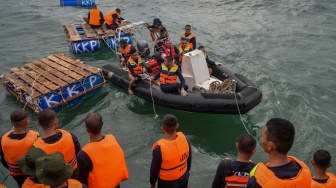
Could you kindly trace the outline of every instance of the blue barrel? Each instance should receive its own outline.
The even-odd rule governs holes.
[[[43,110],[52,107],[52,106],[62,102],[62,97],[58,92],[52,91],[54,92],[50,92],[42,96],[38,99],[38,105],[41,110]],[[62,107],[62,105],[61,105],[54,109],[52,110],[56,111],[59,111]]]
[[[75,28],[78,29],[83,29],[81,24],[74,24]]]
[[[60,0],[60,5],[63,6],[78,6],[79,5],[77,0]]]
[[[100,43],[99,39],[95,39],[93,40],[89,40],[81,41],[71,42],[70,44],[70,48],[73,54],[80,54],[90,52],[99,51],[100,49]]]
[[[85,31],[82,29],[77,29],[78,34],[81,35],[85,34]]]
[[[78,82],[70,84],[62,89],[62,95],[65,100],[84,91],[84,89],[80,82]],[[71,100],[66,103],[70,104],[74,104],[78,102],[83,98],[84,94],[83,92],[83,95],[82,95]]]
[[[114,46],[114,37],[110,37],[109,39],[108,37],[107,44],[105,44],[105,47],[109,49],[112,48],[112,49],[116,48]],[[132,38],[132,36],[121,36],[120,39],[125,39],[127,40],[127,44],[131,44],[133,43]],[[116,41],[117,47],[118,49],[119,47],[119,42],[118,40]]]
[[[83,7],[90,7],[94,5],[95,3],[95,1],[93,0],[80,0],[80,5]]]
[[[89,89],[103,82],[104,80],[101,75],[97,74],[94,74],[88,77],[83,80],[83,86],[86,88],[84,89]],[[95,93],[102,87],[98,87],[100,88],[97,88],[87,93],[91,94]]]

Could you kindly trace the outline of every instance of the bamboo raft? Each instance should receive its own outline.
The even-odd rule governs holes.
[[[23,67],[19,68],[15,67],[11,68],[9,72],[0,76],[1,83],[3,84],[7,91],[13,95],[23,103],[32,109],[37,113],[47,108],[57,111],[61,109],[63,104],[74,104],[78,102],[83,98],[85,93],[92,94],[99,90],[106,82],[100,69],[95,68],[87,65],[81,61],[75,60],[62,54],[56,54],[28,63]]]

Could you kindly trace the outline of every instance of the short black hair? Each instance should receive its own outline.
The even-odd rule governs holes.
[[[116,12],[120,12],[119,13],[122,11],[118,8],[117,7]]]
[[[98,134],[102,132],[101,131],[103,125],[102,116],[98,113],[90,113],[86,116],[85,121],[85,125],[88,130],[94,134]]]
[[[173,58],[171,56],[167,56],[165,57],[168,62],[173,62]]]
[[[51,122],[52,124],[53,120],[57,118],[56,114],[53,110],[49,109],[46,109],[44,110],[38,114],[38,121],[41,127],[43,128],[47,128],[51,127]]]
[[[97,8],[97,5],[95,4],[91,6],[93,7],[91,8]]]
[[[256,148],[256,140],[253,136],[246,134],[242,135],[241,135],[238,141],[238,147],[239,151],[243,151],[242,152],[247,154],[251,152],[252,152],[252,150]]]
[[[198,50],[203,49],[204,49],[204,46],[200,46],[199,45]]]
[[[20,109],[13,111],[10,116],[10,119],[13,125],[13,126],[20,125],[21,125],[22,121],[26,119],[29,115],[27,111]]]
[[[162,126],[167,133],[170,134],[174,134],[172,133],[176,132],[176,127],[178,123],[178,121],[176,117],[174,115],[170,114],[166,114],[163,119],[162,122]]]
[[[319,150],[314,153],[313,159],[316,165],[320,167],[325,169],[328,168],[328,164],[329,165],[331,160],[331,156],[329,152],[325,150]]]
[[[191,29],[191,25],[188,24],[184,27],[190,27]]]
[[[266,123],[267,131],[266,130],[267,139],[275,144],[277,152],[281,153],[282,154],[287,154],[288,152],[291,148],[293,144],[295,135],[295,129],[293,125],[290,121],[280,118],[272,118]]]

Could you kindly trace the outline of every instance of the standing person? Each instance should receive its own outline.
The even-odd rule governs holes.
[[[150,32],[152,40],[155,44],[154,49],[154,53],[158,51],[160,51],[159,50],[163,43],[163,39],[168,38],[169,36],[167,28],[164,26],[159,18],[155,18],[153,21],[153,25],[149,25],[147,22],[145,26],[150,30]]]
[[[36,167],[36,176],[40,182],[46,185],[50,186],[50,188],[87,188],[87,186],[74,179],[70,179],[73,173],[72,166],[66,162],[62,153],[60,152],[54,152],[54,153],[38,158],[35,163]]]
[[[20,169],[18,165],[17,160],[25,155],[33,146],[35,140],[39,137],[39,133],[35,131],[31,130],[27,130],[30,123],[29,114],[25,111],[20,109],[12,112],[10,116],[11,123],[14,129],[6,133],[1,137],[0,148],[1,163],[9,170],[9,174],[14,178],[20,188],[23,183],[28,176]]]
[[[127,44],[127,40],[125,39],[121,39],[120,41],[120,45],[119,52],[120,52],[122,57],[121,60],[122,58],[122,63],[125,65],[128,60],[129,60],[130,56],[130,50],[132,46],[132,44]]]
[[[166,38],[164,41],[164,44],[161,46],[160,51],[162,60],[163,59],[167,56],[171,56],[175,61],[175,62],[179,62],[179,52],[178,48],[174,45],[173,45],[171,40],[170,38]]]
[[[287,120],[279,118],[273,118],[268,121],[264,127],[262,131],[262,139],[261,144],[264,151],[266,153],[269,155],[269,160],[266,164],[262,163],[259,163],[254,167],[250,173],[250,177],[247,184],[247,188],[270,188],[268,187],[277,188],[292,187],[305,188],[309,188],[311,185],[311,173],[309,169],[305,163],[292,156],[286,155],[293,145],[295,134],[295,129],[292,123]]]
[[[90,10],[88,14],[88,18],[89,24],[92,28],[97,28],[101,27],[101,25],[104,21],[104,17],[102,13],[97,7],[96,5],[93,5]]]
[[[218,166],[215,177],[212,184],[212,188],[223,188],[227,186],[229,187],[233,185],[240,187],[245,187],[249,177],[249,173],[255,165],[250,159],[256,150],[256,141],[254,137],[250,135],[241,135],[239,140],[236,144],[236,148],[238,149],[238,153],[237,160],[232,160],[226,159],[221,162]]]
[[[104,15],[105,22],[107,27],[113,30],[116,30],[119,26],[119,25],[124,18],[121,17],[121,11],[118,7],[117,9],[111,11]]]
[[[45,188],[46,186],[44,184],[40,183],[36,176],[36,170],[35,163],[38,158],[42,157],[47,155],[42,149],[33,147],[27,152],[25,156],[21,158],[17,161],[20,168],[24,173],[30,176],[24,182],[22,186],[22,188]]]
[[[182,34],[180,44],[182,43],[182,39],[186,39],[188,43],[188,46],[192,48],[193,49],[197,49],[196,46],[196,36],[192,33],[191,32],[191,27],[190,25],[186,25],[185,27],[185,31]]]
[[[112,134],[104,135],[101,134],[101,131],[103,124],[102,116],[97,113],[89,113],[85,119],[85,126],[86,130],[89,135],[90,139],[89,143],[85,145],[78,155],[78,163],[79,181],[83,183],[88,185],[89,188],[120,188],[120,183],[125,180],[129,178],[128,170],[127,168],[123,150]]]
[[[336,178],[333,174],[326,172],[328,167],[329,168],[333,165],[329,162],[331,161],[331,156],[329,152],[325,150],[319,150],[314,153],[313,160],[311,160],[311,164],[313,165],[315,172],[315,176],[313,176],[311,183],[311,188],[335,188],[336,186]]]
[[[165,137],[153,144],[153,149],[152,160],[150,170],[150,188],[155,188],[156,181],[158,181],[158,188],[187,188],[188,185],[189,173],[191,166],[192,155],[190,142],[182,132],[176,132],[176,129],[180,126],[177,119],[174,115],[168,114],[164,116],[162,122],[161,129],[164,133]]]
[[[183,55],[187,53],[192,51],[192,49],[189,45],[188,47],[188,43],[186,39],[184,37],[182,40],[181,38],[181,42],[180,45],[178,49],[179,49],[179,65],[181,65],[183,57]]]
[[[209,67],[211,66],[216,66],[214,65],[220,66],[221,64],[222,63],[215,62],[209,59],[208,55],[206,53],[205,48],[204,46],[200,46],[199,45],[198,50],[201,50],[203,52],[206,62],[208,66],[209,74],[212,75],[212,68]]]
[[[130,50],[130,57],[128,60],[127,64],[128,70],[128,74],[130,79],[129,86],[128,90],[129,94],[133,95],[134,93],[132,89],[133,84],[139,79],[141,79],[142,74],[145,69],[143,69],[143,64],[140,56],[138,53],[138,52],[134,46],[132,46]]]
[[[74,174],[74,178],[76,178],[77,160],[76,154],[80,151],[81,147],[77,137],[73,134],[65,130],[61,129],[56,129],[58,125],[58,119],[54,111],[50,109],[46,109],[38,114],[38,125],[42,127],[43,133],[42,137],[38,138],[35,142],[35,147],[43,149],[47,154],[50,154],[57,151],[62,153],[64,156],[66,161],[73,166]]]

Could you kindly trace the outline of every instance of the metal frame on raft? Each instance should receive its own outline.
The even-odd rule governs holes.
[[[75,60],[62,54],[56,54],[31,62],[20,68],[14,67],[7,73],[1,76],[1,82],[9,93],[13,95],[23,103],[32,109],[37,113],[47,108],[57,111],[61,109],[63,104],[74,104],[78,102],[83,98],[85,93],[92,94],[99,90],[106,82],[101,70],[87,65],[81,61]]]

